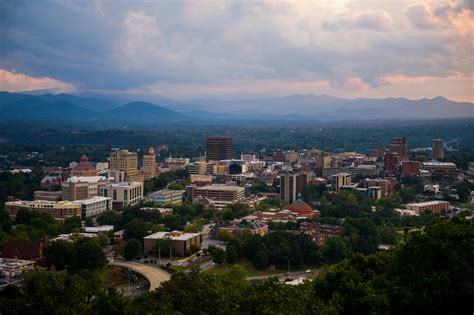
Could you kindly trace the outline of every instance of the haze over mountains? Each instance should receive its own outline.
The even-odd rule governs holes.
[[[104,125],[140,125],[151,126],[155,124],[187,122],[220,122],[241,120],[292,121],[298,120],[315,121],[419,119],[474,118],[474,104],[454,102],[442,97],[430,99],[411,100],[404,98],[366,99],[361,98],[352,100],[324,95],[293,95],[284,97],[236,100],[199,99],[186,101],[178,101],[162,97],[140,97],[143,101],[130,101],[134,96],[121,97],[113,96],[95,95],[91,93],[74,95],[68,94],[46,94],[38,95],[19,93],[0,92],[0,114],[3,120],[9,121],[14,120],[59,123],[69,122],[84,123],[92,123],[99,122]]]

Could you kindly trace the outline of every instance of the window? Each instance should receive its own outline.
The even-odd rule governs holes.
[[[117,200],[117,192],[115,188],[113,191],[113,200]]]
[[[126,190],[124,190],[124,201],[128,201],[128,191]]]

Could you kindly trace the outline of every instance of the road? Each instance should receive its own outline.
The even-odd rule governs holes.
[[[171,277],[169,273],[161,269],[142,264],[134,262],[123,261],[119,260],[109,260],[109,264],[115,266],[127,268],[143,276],[150,284],[149,291],[153,291],[159,287],[160,287],[162,282],[168,281]]]

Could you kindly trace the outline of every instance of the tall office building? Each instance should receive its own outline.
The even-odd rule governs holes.
[[[142,173],[144,180],[147,180],[155,178],[158,176],[158,170],[154,148],[150,147],[147,153],[148,154],[145,154],[143,158]]]
[[[212,137],[207,137],[206,142],[206,157],[208,161],[230,160],[233,156],[232,145],[232,138],[225,136],[210,136]]]
[[[391,150],[397,153],[398,155],[398,160],[407,160],[408,158],[408,150],[407,139],[404,137],[400,138],[395,138],[391,140]]]
[[[130,152],[127,150],[113,150],[110,155],[110,164],[109,169],[116,171],[123,172],[125,181],[130,181],[143,180],[143,177],[138,176],[138,154],[135,152]]]
[[[307,184],[309,179],[307,173],[285,173],[280,175],[280,200],[290,204],[294,203],[297,199],[298,195],[302,193],[305,185]]]
[[[432,159],[436,160],[443,159],[444,159],[444,143],[443,139],[433,139],[432,144]]]
[[[341,188],[341,187],[350,185],[351,183],[351,175],[347,173],[337,173],[339,174],[332,175],[331,178],[331,190],[337,192],[339,192]]]

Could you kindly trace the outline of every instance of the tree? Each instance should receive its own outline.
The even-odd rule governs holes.
[[[144,237],[155,231],[156,229],[152,223],[143,221],[144,220],[138,219],[134,219],[130,221],[124,226],[124,239],[126,240],[135,239],[140,240]]]
[[[170,238],[163,238],[157,240],[153,248],[153,253],[158,256],[160,255],[166,257],[170,257],[170,249],[172,254],[173,250],[172,241]]]
[[[267,268],[268,264],[268,255],[266,251],[262,250],[261,250],[256,253],[256,254],[253,261],[254,263],[255,268],[259,270],[263,270]]]
[[[229,264],[233,264],[238,261],[238,256],[236,251],[234,247],[232,246],[227,246],[226,251],[226,260]]]
[[[344,222],[343,227],[343,233],[349,240],[351,244],[352,250],[355,252],[359,252],[364,254],[368,254],[376,252],[379,244],[380,243],[379,236],[376,226],[370,220],[366,218],[356,219],[349,218]]]
[[[70,266],[74,266],[76,257],[76,253],[73,243],[61,240],[57,240],[49,243],[45,250],[46,264],[49,269],[53,264],[56,270],[62,270]]]
[[[124,258],[128,260],[132,260],[140,256],[141,256],[142,252],[141,244],[138,240],[134,239],[129,239],[126,243],[124,247],[124,255],[123,253]]]
[[[334,263],[340,261],[349,257],[352,253],[350,245],[342,236],[335,236],[329,237],[323,247],[323,254],[326,261],[330,263]]]
[[[217,265],[221,265],[225,260],[225,251],[222,249],[218,247],[216,247],[213,251],[212,256],[213,254],[213,262],[217,264]]]
[[[412,202],[416,200],[416,194],[414,189],[412,188],[404,188],[399,191],[399,193],[400,197],[403,203],[407,203]]]
[[[104,266],[108,262],[103,251],[97,240],[93,238],[81,237],[74,244],[76,252],[76,264],[75,266],[78,270],[83,268],[91,270]]]
[[[120,222],[121,216],[115,211],[111,210],[100,213],[99,215],[98,215],[96,220],[99,225],[112,225],[116,226]]]
[[[88,218],[85,220],[85,224],[87,227],[91,227],[95,225],[94,224],[92,218],[88,217],[90,218]]]
[[[64,222],[63,227],[63,232],[67,234],[74,232],[80,232],[80,231],[82,227],[82,223],[80,217],[76,216],[72,216],[74,217],[67,218]]]
[[[396,241],[398,237],[398,233],[397,232],[393,227],[388,226],[384,226],[380,228],[379,227],[379,232],[380,240],[382,244],[394,244]]]

